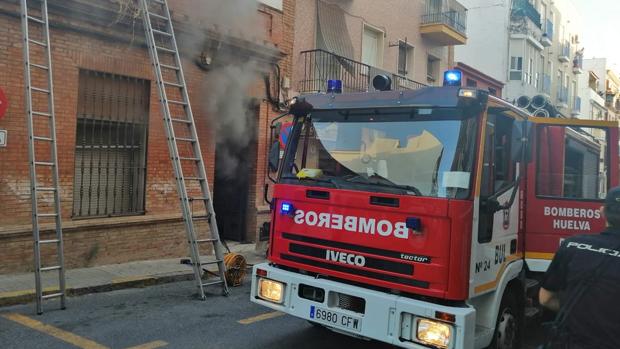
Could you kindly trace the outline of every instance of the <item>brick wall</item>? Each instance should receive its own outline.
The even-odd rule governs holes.
[[[125,26],[116,34],[114,22],[97,33],[87,33],[74,30],[77,18],[63,18],[51,11],[52,27],[51,33],[60,181],[63,219],[65,224],[65,249],[67,265],[73,267],[148,259],[185,256],[187,252],[182,223],[169,217],[179,214],[176,191],[155,84],[151,83],[150,109],[148,131],[146,199],[145,216],[89,220],[72,220],[72,213],[78,83],[79,69],[85,69],[152,80],[152,72],[147,52],[141,45],[141,30],[134,33]],[[32,239],[28,226],[31,221],[28,159],[23,86],[23,64],[20,21],[16,15],[17,3],[12,0],[0,5],[0,87],[7,93],[10,105],[7,115],[0,120],[0,129],[8,130],[8,146],[0,149],[0,273],[26,271],[32,264]],[[207,73],[197,67],[190,58],[182,63],[188,85],[198,132],[211,186],[214,176],[215,138],[202,102]],[[275,114],[264,100],[260,108],[255,172],[252,177],[250,206],[253,212],[264,205],[262,198],[266,140],[268,119]],[[292,36],[284,33],[292,28],[291,15],[285,16],[276,10],[260,4],[260,15],[270,18],[261,22],[267,40],[286,54],[292,47]],[[254,236],[257,225],[255,215],[248,213],[248,236]],[[186,1],[177,0],[170,3],[176,20],[182,16],[182,11],[175,11],[175,5]],[[285,58],[282,76],[289,75],[290,60]],[[260,97],[265,95],[261,84],[257,84],[255,94]],[[293,0],[285,2],[285,12],[292,7]]]

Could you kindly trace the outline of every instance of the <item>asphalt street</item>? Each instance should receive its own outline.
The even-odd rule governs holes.
[[[0,348],[80,348],[87,349],[126,348],[143,349],[166,348],[234,349],[269,348],[277,349],[294,348],[322,349],[335,348],[369,348],[378,349],[391,347],[380,343],[353,338],[315,327],[303,320],[288,316],[254,304],[249,301],[249,281],[241,287],[232,289],[228,298],[213,294],[204,303],[193,296],[194,284],[188,281],[135,289],[129,289],[70,298],[67,310],[57,310],[55,302],[48,303],[44,315],[36,316],[32,304],[0,308]],[[531,342],[526,348],[533,348],[541,334],[535,328],[526,336]]]

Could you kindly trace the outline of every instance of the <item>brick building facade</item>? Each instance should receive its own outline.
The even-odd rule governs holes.
[[[187,247],[157,95],[147,51],[143,44],[141,18],[134,12],[119,13],[129,1],[109,0],[88,1],[84,0],[55,1],[49,0],[58,153],[66,263],[67,268],[141,260],[187,256]],[[260,27],[252,37],[215,27],[195,13],[196,0],[169,0],[183,60],[183,66],[211,188],[215,191],[215,204],[217,209],[218,192],[223,212],[216,211],[223,225],[242,230],[232,235],[239,240],[253,241],[257,238],[259,225],[268,218],[268,209],[261,192],[265,181],[265,156],[268,146],[269,122],[278,112],[265,96],[287,92],[278,88],[279,82],[290,76],[294,18],[294,0],[283,0],[281,6],[272,7],[274,2],[258,3],[253,11]],[[27,133],[24,100],[22,41],[18,1],[8,0],[0,3],[0,86],[8,96],[9,110],[0,121],[0,128],[7,131],[7,146],[0,149],[0,273],[32,271],[32,245]],[[224,62],[219,62],[214,48],[236,52],[241,60],[251,58],[257,62],[259,74],[247,93],[254,99],[248,105],[255,134],[244,148],[246,168],[224,176],[215,164],[218,150],[216,118],[210,105],[210,79]],[[242,209],[232,214],[224,209],[231,205],[224,189],[234,185],[237,192],[243,192]],[[103,149],[104,142],[108,152],[94,156],[95,149]],[[142,121],[128,121],[128,116],[141,115]],[[83,115],[102,114],[93,121]],[[44,225],[43,235],[50,233],[49,226]],[[264,83],[263,76],[269,76],[270,86]],[[116,160],[115,168],[110,165],[112,155]]]

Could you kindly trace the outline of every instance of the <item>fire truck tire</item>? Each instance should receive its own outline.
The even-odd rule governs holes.
[[[521,312],[519,312],[517,297],[514,292],[509,289],[503,295],[498,314],[495,331],[492,342],[487,349],[519,349],[521,346],[521,334],[523,321],[521,321]]]

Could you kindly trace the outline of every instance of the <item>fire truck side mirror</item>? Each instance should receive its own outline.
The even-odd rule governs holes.
[[[492,214],[500,210],[501,206],[498,200],[494,197],[489,197],[487,198],[481,199],[481,205],[484,210],[485,211],[490,214]]]
[[[273,142],[269,152],[268,161],[269,169],[272,173],[277,171],[279,167],[280,157],[280,147],[279,140],[278,142],[277,140]]]

